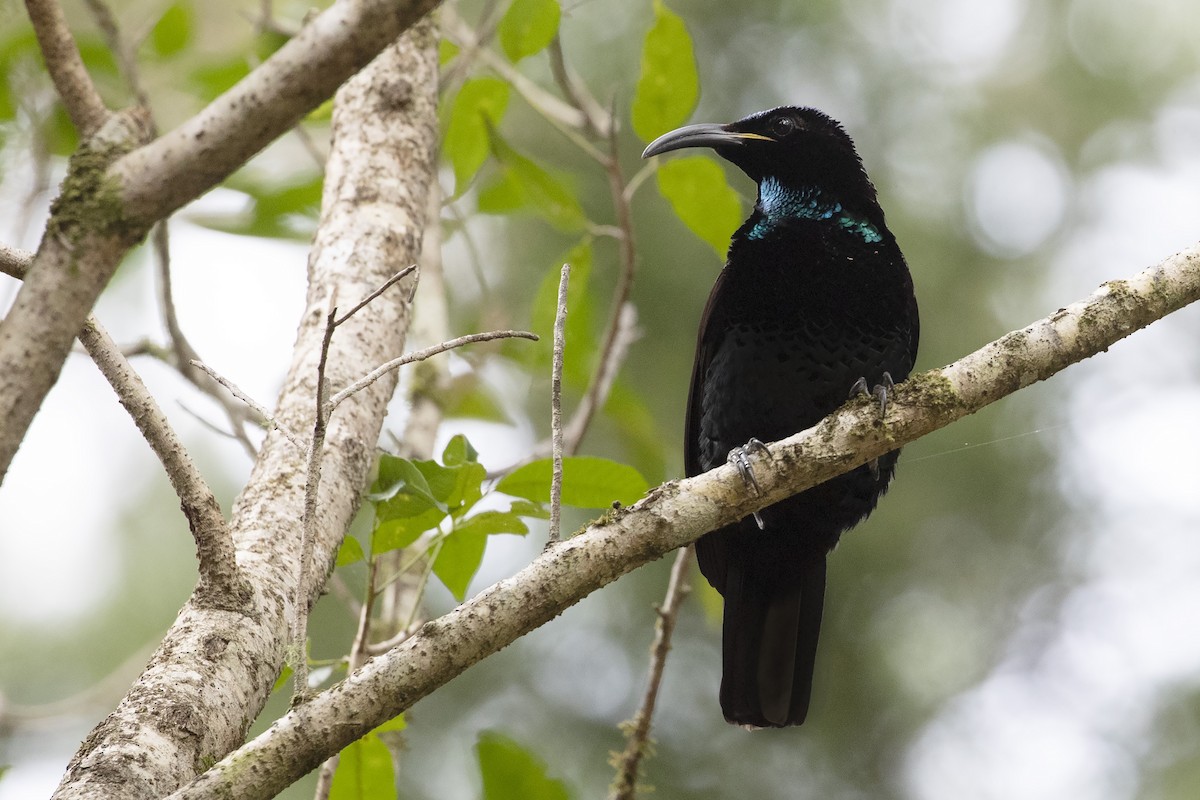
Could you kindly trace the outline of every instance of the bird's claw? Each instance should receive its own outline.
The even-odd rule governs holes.
[[[889,372],[883,371],[881,382],[868,390],[868,385],[865,377],[859,377],[851,387],[850,396],[854,397],[865,394],[875,398],[879,404],[881,418],[886,417],[888,399],[889,393],[896,387]],[[868,464],[872,477],[877,481],[880,476],[878,459],[872,459]]]
[[[763,442],[755,438],[751,438],[745,445],[732,448],[728,453],[727,462],[736,467],[741,477],[748,487],[752,489],[756,496],[762,493],[753,471],[749,457],[752,452],[757,452],[769,456],[769,451]]]
[[[886,416],[888,398],[889,394],[896,386],[889,372],[885,371],[882,374],[882,382],[869,389],[865,376],[858,378],[852,386],[849,395],[852,399],[859,395],[868,395],[874,397],[879,403],[881,417]]]
[[[769,456],[769,450],[762,441],[752,437],[744,446],[735,447],[729,451],[726,461],[736,467],[743,481],[753,492],[756,497],[762,493],[754,473],[749,457],[751,452],[758,452]],[[759,512],[754,512],[753,516],[760,530],[765,529],[765,525]]]

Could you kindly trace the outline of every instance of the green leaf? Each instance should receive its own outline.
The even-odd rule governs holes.
[[[192,216],[201,224],[209,228],[235,234],[277,238],[311,238],[311,230],[315,225],[319,210],[324,177],[318,173],[301,174],[299,181],[285,184],[273,184],[254,179],[243,173],[237,173],[225,182],[226,187],[245,193],[249,198],[248,207],[243,211],[232,214]]]
[[[562,781],[548,777],[546,765],[539,759],[515,741],[495,732],[487,731],[480,734],[476,747],[482,779],[484,800],[569,800],[570,794]]]
[[[505,512],[493,510],[486,510],[474,515],[457,525],[455,531],[456,535],[461,533],[490,535],[501,534],[511,534],[524,535],[528,533],[528,528],[518,515],[511,511]]]
[[[266,60],[287,43],[291,39],[287,35],[278,31],[267,30],[259,32],[255,39],[254,46],[255,57],[261,62]]]
[[[482,562],[487,540],[487,534],[477,531],[469,531],[454,530],[446,537],[433,564],[433,571],[457,600],[461,602],[465,599],[467,588]]]
[[[452,42],[444,38],[439,41],[439,66],[443,67],[459,54],[461,48]]]
[[[149,38],[154,52],[161,57],[170,57],[185,49],[192,40],[193,32],[193,11],[190,3],[181,0],[168,7],[151,30]]]
[[[386,745],[375,734],[368,734],[342,750],[329,795],[329,800],[392,800],[397,797],[392,757]]]
[[[378,733],[399,732],[405,730],[407,726],[406,720],[403,714],[401,714],[375,728],[373,732]]]
[[[509,512],[522,517],[548,520],[550,516],[549,508],[545,504],[533,501],[522,499],[513,501],[509,508]]]
[[[560,230],[573,231],[583,228],[586,222],[586,216],[576,196],[555,176],[512,148],[493,130],[491,134],[492,151],[500,165],[500,175],[480,192],[478,203],[479,210],[488,213],[506,213],[522,209],[531,209]]]
[[[282,668],[280,674],[274,683],[272,689],[272,693],[284,687],[293,674],[293,669],[286,664]]]
[[[389,519],[415,515],[411,510],[415,509],[418,513],[429,508],[445,509],[428,482],[427,473],[434,473],[429,469],[421,469],[418,463],[388,454],[381,456],[378,477],[368,499],[376,503],[377,514],[383,519]],[[434,462],[419,462],[430,464]]]
[[[478,462],[478,453],[463,434],[456,434],[447,444],[443,451],[442,460],[446,466],[455,466],[470,462]]]
[[[514,0],[500,22],[498,28],[498,37],[503,50],[511,61],[516,62],[543,49],[550,43],[557,32],[560,22],[561,10],[557,0]]]
[[[358,562],[364,559],[364,554],[361,545],[355,537],[350,535],[346,535],[339,549],[336,560],[336,567],[341,567]]]
[[[486,469],[478,463],[469,462],[453,467],[445,467],[433,461],[415,461],[414,465],[427,480],[429,489],[442,507],[451,512],[461,512],[473,506],[482,496],[482,484],[486,476]]]
[[[56,102],[41,127],[41,134],[46,147],[53,155],[68,156],[77,150],[79,145],[78,132],[62,104]]]
[[[451,162],[455,176],[455,197],[463,192],[486,160],[490,151],[488,125],[497,126],[504,115],[509,99],[509,87],[506,82],[495,78],[484,77],[470,80],[464,83],[454,101],[447,126],[443,147],[444,152]]]
[[[671,205],[675,213],[693,233],[712,247],[719,259],[724,259],[731,237],[741,223],[743,215],[739,196],[728,184],[723,170],[710,159],[702,156],[689,156],[660,163],[656,172],[657,185],[660,193]]]
[[[414,516],[394,519],[378,522],[372,533],[371,552],[375,555],[411,546],[424,533],[435,528],[447,515],[443,510],[433,508]]]
[[[249,74],[249,66],[243,56],[239,55],[226,61],[207,65],[195,69],[190,76],[191,83],[198,89],[202,100],[209,101],[223,93]]]
[[[637,470],[630,466],[604,458],[588,456],[576,456],[563,459],[562,503],[581,508],[601,508],[609,506],[615,501],[627,506],[637,501],[648,490],[648,483]],[[552,461],[547,458],[524,465],[501,479],[494,488],[503,493],[540,502],[548,502],[550,492]]]
[[[434,495],[425,476],[415,463],[392,455],[385,455],[380,458],[378,476],[368,497],[375,507],[376,522],[372,532],[371,549],[373,555],[410,546],[426,531],[434,529],[448,515],[448,509]]]
[[[645,39],[641,61],[641,67],[632,105],[632,125],[636,134],[645,141],[649,141],[683,123],[695,108],[699,94],[699,82],[691,38],[682,19],[671,11],[659,0],[654,1],[655,21]]]

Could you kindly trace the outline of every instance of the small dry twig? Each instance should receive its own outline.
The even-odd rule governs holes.
[[[550,497],[549,544],[557,543],[560,539],[561,527],[561,501],[563,470],[563,435],[561,405],[562,379],[565,342],[565,328],[570,265],[565,263],[562,267],[557,299],[557,307],[554,329],[551,391],[552,479]]]
[[[663,605],[659,608],[655,637],[652,647],[647,686],[640,706],[633,719],[621,726],[627,730],[627,746],[619,756],[614,755],[613,764],[618,771],[610,790],[609,800],[635,800],[640,762],[646,756],[650,746],[649,733],[673,633],[683,601],[690,592],[687,576],[694,548],[690,545],[678,550],[671,572]]]
[[[394,284],[406,277],[417,269],[416,265],[411,265],[396,273],[347,312],[338,318],[333,323],[334,327],[340,326],[355,314],[379,296]]]
[[[282,434],[295,446],[302,451],[307,450],[297,437],[280,423],[267,409],[244,392],[234,383],[218,373],[211,367],[198,360],[193,360],[189,363],[201,370],[226,389],[235,397],[243,402],[261,416],[267,424]]]
[[[521,338],[537,341],[538,335],[528,331],[504,330],[465,335],[391,360],[379,366],[356,381],[333,395],[329,402],[331,407],[335,408],[348,397],[362,390],[390,372],[410,363],[421,361],[438,354],[468,344],[504,338]]]

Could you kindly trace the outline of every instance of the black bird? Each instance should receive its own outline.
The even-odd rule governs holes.
[[[647,146],[643,158],[686,147],[709,147],[759,184],[754,212],[733,236],[726,264],[712,290],[701,321],[686,420],[685,465],[689,477],[733,460],[752,486],[746,451],[810,427],[869,385],[883,406],[892,383],[906,378],[914,364],[920,326],[911,277],[851,139],[837,121],[812,108],[780,107],[726,125],[694,124],[666,134]],[[897,451],[702,537],[697,544],[699,566],[706,579],[724,596],[722,710],[728,722],[754,728],[799,725],[806,719],[824,598],[827,556],[843,532],[866,518],[890,483],[898,455]]]

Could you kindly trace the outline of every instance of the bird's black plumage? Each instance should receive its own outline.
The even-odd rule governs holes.
[[[694,125],[663,135],[645,150],[646,157],[684,147],[711,147],[759,184],[753,214],[733,236],[726,265],[715,283],[702,318],[686,419],[685,467],[689,477],[725,463],[731,450],[755,439],[772,442],[811,426],[845,402],[857,380],[886,385],[885,372],[898,383],[910,373],[916,354],[919,324],[911,277],[850,137],[836,121],[812,108],[780,107],[725,125]],[[756,727],[799,725],[807,714],[825,587],[825,558],[842,533],[870,514],[892,477],[899,451],[880,457],[876,470],[866,465],[761,511],[760,524],[753,516],[703,536],[696,545],[701,572],[724,597],[722,709],[729,722]]]

